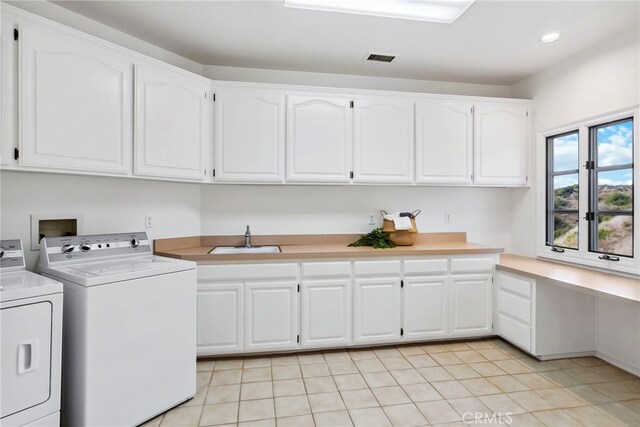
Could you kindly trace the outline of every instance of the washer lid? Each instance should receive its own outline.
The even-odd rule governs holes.
[[[51,267],[41,266],[41,270],[48,275],[82,285],[87,287],[109,283],[113,283],[122,281],[187,270],[195,269],[197,265],[193,262],[155,256],[140,256],[106,261],[70,264],[63,266]]]
[[[63,284],[57,281],[28,271],[18,271],[12,272],[0,273],[0,302],[4,302],[63,292]]]

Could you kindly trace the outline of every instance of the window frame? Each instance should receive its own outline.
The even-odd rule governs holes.
[[[598,166],[598,148],[597,131],[599,129],[625,122],[631,120],[633,136],[632,143],[632,153],[635,153],[636,137],[635,127],[636,123],[633,116],[623,118],[589,127],[589,161],[592,162],[588,167],[589,173],[589,185],[588,189],[589,203],[589,209],[588,214],[592,215],[588,224],[588,248],[589,252],[612,257],[617,257],[634,258],[636,253],[635,246],[636,223],[634,219],[635,210],[635,194],[636,180],[634,179],[635,165],[635,154],[632,158],[632,163],[604,166]],[[600,211],[598,208],[598,173],[621,170],[632,169],[632,211]],[[598,215],[627,215],[632,217],[633,225],[631,256],[627,255],[610,252],[598,251]]]
[[[580,208],[567,210],[555,208],[555,192],[553,187],[554,177],[565,175],[578,175],[578,181],[579,201],[582,193],[579,180],[580,164],[579,154],[580,150],[579,144],[580,140],[579,129],[576,129],[558,134],[548,136],[545,138],[546,150],[546,181],[545,185],[546,189],[546,240],[545,244],[550,247],[553,252],[562,253],[566,250],[579,250],[580,246],[580,233],[578,230],[578,248],[556,245],[554,243],[555,238],[553,234],[554,232],[555,213],[561,213],[576,214],[580,218]],[[554,147],[552,142],[556,139],[573,134],[576,134],[578,138],[578,168],[569,170],[554,172],[553,168],[554,158]]]
[[[584,218],[587,212],[591,212],[592,197],[590,191],[591,170],[585,167],[590,155],[590,133],[592,128],[628,119],[633,119],[633,186],[632,193],[634,202],[640,199],[640,166],[640,114],[639,105],[572,122],[564,125],[537,132],[537,142],[535,150],[536,162],[536,253],[538,257],[551,259],[560,262],[579,265],[611,272],[640,276],[640,210],[634,206],[632,216],[634,225],[632,246],[633,250],[633,257],[612,255],[619,260],[603,259],[602,252],[590,252],[590,222]],[[577,129],[579,133],[579,175],[578,179],[580,192],[579,203],[579,240],[578,249],[560,248],[554,252],[553,246],[548,245],[548,168],[547,138],[570,133]]]

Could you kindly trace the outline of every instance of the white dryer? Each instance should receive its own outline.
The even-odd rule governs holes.
[[[64,282],[64,320],[63,351],[62,423],[66,426],[130,426],[137,425],[193,397],[196,389],[196,263],[154,256],[146,232],[136,233],[44,238],[41,244],[40,267],[42,274]]]
[[[61,369],[62,320],[63,287],[60,282],[26,271],[21,240],[1,240],[0,245],[0,426],[40,426],[53,427],[59,425]]]

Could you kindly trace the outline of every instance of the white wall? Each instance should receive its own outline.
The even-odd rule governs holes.
[[[374,227],[368,224],[370,214],[374,214],[379,226],[382,222],[378,210],[383,209],[389,212],[423,210],[416,220],[420,232],[467,231],[469,241],[509,247],[510,206],[509,201],[511,189],[485,188],[462,188],[358,186],[287,186],[217,185],[202,187],[202,233],[206,235],[227,234],[236,235],[243,234],[248,223],[255,234],[295,234],[366,233]],[[445,212],[451,213],[452,222],[447,224],[443,221]]]
[[[519,82],[511,87],[511,97],[533,99],[532,130],[533,128],[532,142],[537,143],[537,133],[572,123],[584,119],[640,104],[640,34],[636,31],[618,36]],[[511,249],[513,253],[535,257],[537,236],[536,231],[536,187],[535,166],[531,171],[533,187],[528,190],[514,190],[512,194],[512,204]],[[535,165],[535,149],[531,149],[532,165]]]
[[[156,59],[190,71],[198,74],[202,74],[202,65],[196,62],[127,34],[50,2],[41,0],[39,1],[11,1],[3,2],[67,26],[127,48]]]
[[[84,234],[93,234],[138,231],[147,231],[151,238],[188,236],[200,234],[200,184],[176,183],[135,179],[14,172],[1,171],[0,176],[0,239],[21,238],[26,248],[30,247],[30,214],[79,213],[83,215]],[[39,252],[26,251],[28,268],[33,268],[37,263]],[[154,228],[144,229],[145,214],[151,214],[155,223]]]
[[[410,91],[430,93],[503,97],[510,97],[510,88],[506,86],[448,82],[394,78],[322,73],[234,67],[207,65],[203,66],[203,75],[214,80],[218,80],[280,84],[302,85],[365,89],[400,91]]]

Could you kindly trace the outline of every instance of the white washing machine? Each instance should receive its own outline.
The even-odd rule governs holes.
[[[62,424],[66,426],[130,426],[137,425],[193,397],[196,389],[196,263],[154,256],[146,232],[135,233],[44,238],[41,245],[40,269],[43,274],[61,281],[64,285],[63,383],[62,390]]]
[[[21,240],[1,240],[0,245],[0,426],[38,426],[49,427],[60,426],[60,412],[61,358],[63,287],[60,282],[26,271]]]

